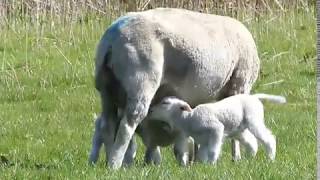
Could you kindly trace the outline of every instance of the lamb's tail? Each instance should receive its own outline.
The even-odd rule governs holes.
[[[265,94],[254,94],[253,96],[257,97],[260,100],[268,100],[268,101],[281,104],[286,103],[286,98],[282,96],[273,95]]]

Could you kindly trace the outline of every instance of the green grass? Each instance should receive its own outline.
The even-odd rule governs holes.
[[[316,36],[315,13],[311,12],[289,12],[275,17],[266,15],[257,20],[246,21],[245,23],[253,34],[257,44],[261,60],[262,68],[259,78],[254,88],[254,92],[260,92],[285,95],[289,102],[284,105],[275,105],[266,103],[266,122],[277,137],[278,146],[276,161],[272,163],[268,161],[261,146],[255,159],[246,158],[236,163],[231,162],[230,143],[225,143],[223,152],[216,166],[197,164],[187,168],[179,167],[174,159],[171,148],[162,149],[163,161],[159,167],[151,166],[143,166],[143,154],[144,148],[140,141],[135,165],[131,168],[114,171],[106,169],[102,155],[97,167],[89,167],[86,162],[90,148],[94,122],[93,113],[100,113],[100,100],[93,83],[94,54],[95,46],[108,24],[106,19],[94,17],[82,24],[75,22],[62,26],[57,23],[53,26],[49,21],[41,27],[26,21],[11,22],[0,30],[1,37],[0,46],[0,154],[9,160],[9,166],[2,162],[0,166],[0,179],[117,179],[121,178],[152,179],[303,179],[316,179],[316,82],[315,78]],[[277,81],[283,82],[271,85],[265,84]]]

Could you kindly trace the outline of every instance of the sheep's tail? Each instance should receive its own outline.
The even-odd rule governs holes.
[[[265,94],[254,94],[253,96],[257,97],[260,100],[267,100],[274,103],[282,104],[286,103],[286,98],[282,96],[273,95]]]
[[[101,82],[103,82],[103,72],[107,71],[106,70],[107,65],[110,60],[111,56],[111,44],[109,35],[108,31],[106,31],[99,43],[97,47],[97,49],[95,57],[95,83],[96,89],[100,91],[101,87]]]

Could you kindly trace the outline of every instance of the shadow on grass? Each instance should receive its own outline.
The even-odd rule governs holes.
[[[18,166],[22,168],[36,169],[39,170],[44,169],[48,170],[51,169],[55,169],[59,168],[57,166],[41,163],[33,163],[29,164],[18,161],[16,162],[10,161],[6,156],[2,155],[0,157],[0,167],[6,167],[8,168],[14,166]]]
[[[303,76],[311,77],[315,77],[316,75],[317,74],[313,71],[300,71],[299,74]]]

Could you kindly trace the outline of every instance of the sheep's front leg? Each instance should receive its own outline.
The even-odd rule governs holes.
[[[210,138],[208,144],[208,162],[212,164],[213,164],[218,160],[221,150],[223,142],[224,128],[224,127],[222,124],[214,130],[210,135]]]

